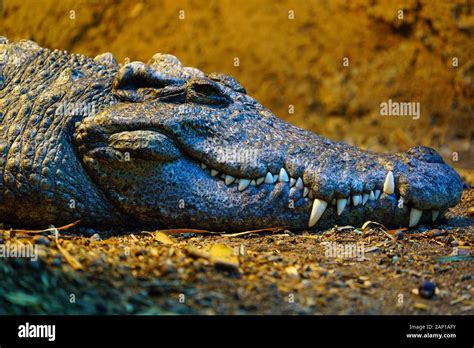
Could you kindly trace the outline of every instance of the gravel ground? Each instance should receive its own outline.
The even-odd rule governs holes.
[[[472,267],[474,189],[465,190],[462,202],[437,225],[387,231],[381,226],[374,224],[358,228],[340,227],[317,233],[297,232],[279,228],[249,233],[225,235],[188,230],[153,231],[95,231],[81,227],[43,233],[27,233],[4,229],[0,243],[7,251],[27,245],[37,247],[38,261],[22,258],[0,258],[0,314],[371,314],[474,314]]]

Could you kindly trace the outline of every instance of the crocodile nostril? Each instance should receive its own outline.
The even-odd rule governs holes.
[[[442,158],[437,151],[429,147],[423,146],[417,146],[409,149],[406,153],[413,157],[414,157],[419,160],[422,161],[429,163],[444,163],[444,162]]]

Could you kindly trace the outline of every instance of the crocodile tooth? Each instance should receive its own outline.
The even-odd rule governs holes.
[[[250,180],[248,179],[240,179],[239,183],[238,190],[241,191],[245,190],[250,184]]]
[[[432,210],[432,220],[433,222],[438,218],[440,211],[436,210]]]
[[[354,206],[358,206],[361,203],[362,199],[361,195],[353,195],[352,198],[353,204]]]
[[[395,186],[393,172],[391,171],[390,170],[387,174],[384,184],[383,188],[383,192],[387,194],[393,194],[395,190]]]
[[[265,179],[265,177],[261,177],[256,180],[256,184],[259,185],[263,183]]]
[[[380,198],[381,192],[380,190],[376,190],[374,191],[375,199],[378,200]]]
[[[293,187],[295,185],[296,181],[294,178],[290,178],[290,187]]]
[[[253,186],[257,186],[256,180],[254,179],[250,181],[250,185]]]
[[[220,173],[216,170],[214,169],[211,169],[211,176],[215,177],[216,176]]]
[[[274,183],[273,176],[270,172],[267,172],[266,177],[265,175],[264,183],[267,184],[272,184]]]
[[[202,169],[206,169],[207,167],[207,165],[203,163],[201,163],[201,167]]]
[[[304,187],[303,196],[304,197],[306,197],[308,195],[309,191],[310,190],[306,187]]]
[[[279,178],[278,174],[273,174],[273,182],[276,183],[277,182]]]
[[[288,174],[284,168],[281,168],[278,179],[281,182],[289,182],[289,178]]]
[[[228,185],[232,184],[235,180],[235,178],[229,175],[226,175],[225,178],[225,184]]]
[[[321,217],[323,214],[327,206],[327,202],[323,201],[325,200],[316,199],[313,202],[313,204],[309,220],[308,227],[313,227]]]
[[[331,202],[331,205],[336,205],[336,200],[334,197]]]
[[[337,199],[337,215],[341,215],[343,211],[344,210],[347,203],[348,199],[343,198],[341,199]]]
[[[422,215],[422,210],[412,208],[410,212],[409,223],[409,227],[413,227],[417,225]]]
[[[370,191],[369,198],[370,201],[374,201],[375,200],[375,196],[373,191]]]
[[[365,205],[367,202],[369,198],[369,194],[365,193],[364,193],[362,197],[362,205]]]
[[[304,187],[303,180],[300,178],[298,178],[296,182],[295,187],[299,189],[303,189]]]

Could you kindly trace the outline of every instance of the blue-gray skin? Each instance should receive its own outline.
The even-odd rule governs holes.
[[[110,52],[92,59],[81,55],[44,49],[29,40],[9,44],[5,37],[0,40],[0,222],[23,226],[63,225],[81,218],[83,226],[110,227],[181,227],[231,231],[283,226],[295,229],[319,229],[336,225],[360,225],[367,220],[376,221],[390,227],[430,222],[458,203],[462,192],[462,183],[459,176],[433,149],[417,146],[400,154],[378,154],[327,139],[284,122],[248,95],[234,78],[221,74],[206,75],[197,69],[184,67],[174,56],[157,54],[147,64],[136,62],[118,66]]]

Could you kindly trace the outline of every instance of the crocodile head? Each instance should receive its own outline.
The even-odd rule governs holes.
[[[432,148],[416,147],[399,154],[379,154],[327,139],[281,120],[248,95],[234,78],[221,74],[206,75],[196,69],[184,67],[174,56],[157,55],[147,64],[135,62],[122,66],[115,77],[113,92],[117,101],[93,117],[86,118],[76,127],[75,141],[87,172],[109,200],[132,222],[142,225],[177,227],[193,227],[216,230],[238,230],[282,226],[294,228],[323,228],[334,225],[358,225],[368,220],[377,221],[389,226],[416,225],[421,221],[430,222],[461,200],[462,184],[459,176]]]

